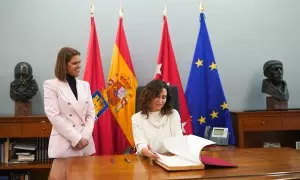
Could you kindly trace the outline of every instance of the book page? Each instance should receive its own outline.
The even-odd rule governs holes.
[[[188,135],[186,136],[169,137],[163,140],[163,143],[165,147],[168,151],[185,159],[192,161],[196,163],[201,163],[200,156],[200,152],[203,148],[204,147],[208,145],[215,144],[215,142],[206,139],[193,135]]]
[[[203,163],[198,163],[188,160],[176,155],[171,156],[167,156],[157,153],[156,153],[159,157],[160,158],[156,161],[158,161],[170,167],[187,166],[191,166],[200,165]]]

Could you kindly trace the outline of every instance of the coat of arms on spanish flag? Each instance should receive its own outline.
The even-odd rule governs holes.
[[[119,26],[116,39],[113,50],[111,65],[108,77],[106,92],[109,106],[113,115],[117,121],[119,126],[122,131],[123,135],[113,135],[118,138],[114,140],[116,146],[124,146],[122,147],[117,147],[119,153],[126,149],[125,144],[128,144],[132,147],[134,147],[134,142],[132,132],[132,128],[131,117],[135,112],[135,106],[136,90],[138,83],[134,72],[128,47],[126,37],[123,26],[123,21],[122,12],[120,12]],[[122,140],[122,136],[127,138]],[[124,143],[125,140],[129,143]]]

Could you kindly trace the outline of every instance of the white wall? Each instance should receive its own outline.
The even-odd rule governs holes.
[[[265,107],[265,95],[261,93],[261,82],[263,78],[262,66],[266,60],[277,59],[282,61],[284,65],[284,78],[287,82],[290,93],[289,108],[300,108],[299,63],[300,56],[298,50],[300,39],[299,11],[300,1],[296,0],[283,1],[279,0],[204,0],[206,20],[214,52],[225,94],[231,110],[261,109]],[[21,61],[28,61],[32,66],[35,79],[39,87],[39,92],[33,99],[33,114],[44,114],[43,105],[42,82],[54,76],[53,71],[57,53],[62,46],[70,46],[79,50],[82,54],[83,65],[85,60],[90,28],[90,0],[53,0],[49,1],[33,0],[0,0],[0,7],[0,84],[0,115],[14,115],[14,103],[9,96],[9,85],[13,78],[13,71],[16,64]],[[118,23],[118,13],[120,2],[124,5],[124,23],[135,71],[140,85],[144,84],[152,79],[158,54],[161,33],[163,4],[161,0],[109,0],[103,1],[95,0],[96,11],[95,16],[100,44],[105,77],[107,77]],[[178,66],[184,88],[185,88],[189,72],[199,27],[199,0],[166,0],[167,4],[169,27]]]

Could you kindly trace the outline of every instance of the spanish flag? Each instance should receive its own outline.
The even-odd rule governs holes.
[[[124,153],[124,152],[128,146],[134,147],[134,142],[132,132],[132,128],[131,117],[135,112],[135,107],[136,89],[138,85],[137,79],[136,79],[127,43],[126,37],[123,26],[123,18],[120,12],[119,25],[116,40],[113,50],[111,65],[108,77],[106,92],[107,92],[108,103],[112,113],[118,124],[118,127],[114,129],[114,139],[115,151],[118,153]]]

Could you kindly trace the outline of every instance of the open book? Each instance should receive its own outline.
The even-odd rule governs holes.
[[[200,153],[202,149],[206,146],[211,145],[216,143],[214,142],[197,136],[191,135],[186,136],[170,137],[163,140],[163,143],[166,149],[174,155],[172,156],[168,156],[157,153],[159,159],[155,161],[160,166],[169,171],[190,170],[204,169],[207,161],[208,166],[209,165],[225,166],[232,167],[236,166],[219,159],[214,158],[205,156],[200,157]]]

